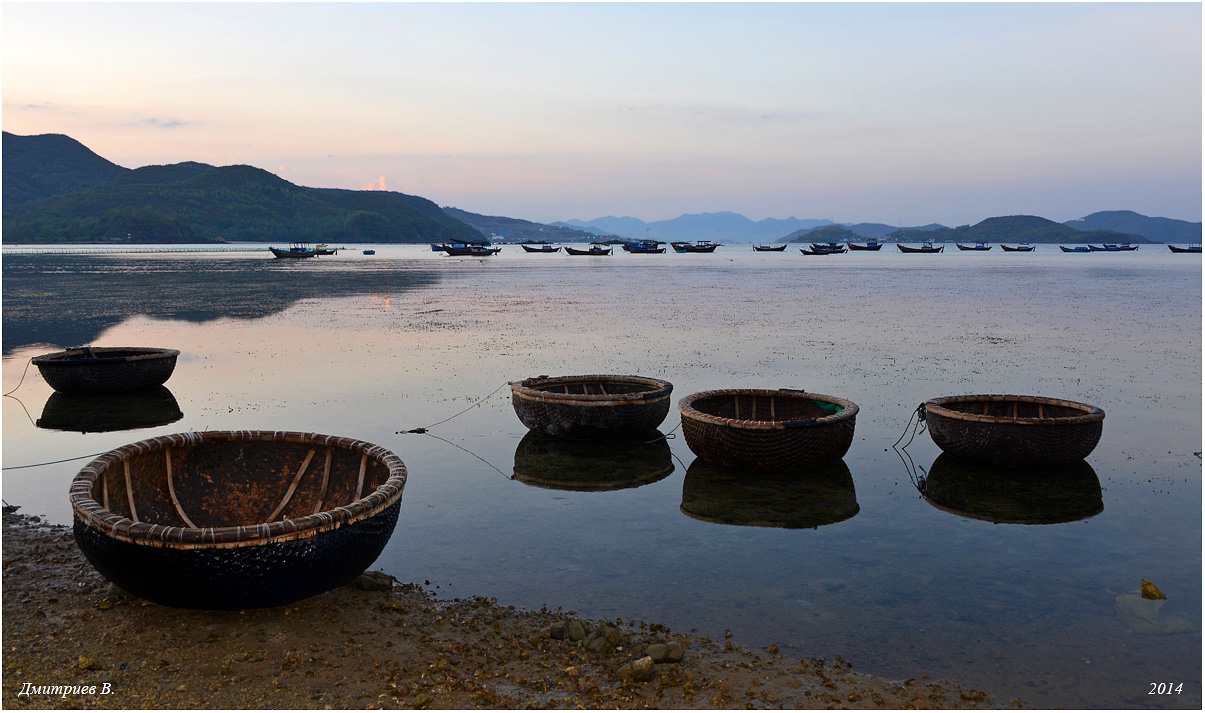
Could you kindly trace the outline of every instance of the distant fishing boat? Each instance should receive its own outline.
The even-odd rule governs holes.
[[[315,249],[309,248],[307,242],[293,242],[288,249],[280,249],[273,247],[268,248],[276,258],[308,258],[317,256],[319,254]]]
[[[1035,246],[1028,243],[1021,243],[1015,246],[1012,246],[1005,244],[1000,245],[1003,251],[1020,252],[1029,252],[1033,251]]]
[[[829,242],[817,243],[815,242],[811,243],[811,247],[815,250],[844,251],[844,247],[843,243],[835,241],[827,241]]]
[[[333,255],[337,254],[338,250],[337,248],[329,248],[327,244],[319,244],[315,246],[315,250],[316,254],[320,256],[327,255]]]
[[[901,243],[896,245],[900,252],[907,253],[941,253],[944,249],[944,244],[940,246],[935,246],[932,241],[925,241],[922,245],[915,247],[905,245]]]
[[[566,252],[570,255],[600,256],[612,254],[612,248],[603,244],[597,243],[593,243],[589,248],[584,250],[580,249],[576,249],[569,246],[565,246]]]
[[[663,242],[652,240],[644,240],[640,241],[630,241],[621,243],[621,248],[626,252],[636,254],[662,254],[666,252],[666,248],[660,247]]]
[[[779,252],[784,251],[788,244],[784,243],[779,245],[759,245],[755,244],[752,246],[754,251],[775,251]]]
[[[541,244],[535,245],[521,244],[521,246],[526,253],[555,253],[560,251],[561,247],[548,244]]]
[[[883,244],[877,239],[870,239],[862,244],[851,242],[847,242],[846,245],[849,250],[858,251],[878,251],[881,249]]]
[[[823,245],[813,244],[811,248],[800,248],[801,253],[805,255],[820,255],[841,254],[848,251],[842,247],[833,248]]]
[[[479,244],[455,243],[443,245],[443,249],[449,256],[489,256],[497,254],[502,247]]]
[[[985,242],[977,242],[973,245],[964,245],[960,243],[956,243],[957,249],[965,251],[988,251],[993,247]]]
[[[1122,251],[1135,251],[1139,249],[1139,245],[1134,245],[1127,243],[1115,246]]]
[[[1174,253],[1202,253],[1202,246],[1199,244],[1192,244],[1187,247],[1179,247],[1168,243],[1169,250]]]
[[[1086,245],[1080,246],[1071,246],[1071,247],[1060,245],[1061,251],[1069,253],[1085,253],[1093,251],[1091,247]]]
[[[722,244],[720,243],[705,240],[701,240],[693,243],[683,241],[670,243],[676,253],[711,253]]]
[[[438,243],[430,243],[430,247],[433,252],[443,252],[444,248],[444,244]]]
[[[362,251],[364,256],[365,255],[375,255],[376,251],[372,249],[367,249]]]

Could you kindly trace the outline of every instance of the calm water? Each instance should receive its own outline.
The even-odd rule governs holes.
[[[422,246],[400,246],[288,264],[261,255],[8,256],[3,259],[3,387],[16,388],[30,356],[75,344],[166,346],[183,352],[166,394],[138,404],[62,402],[32,369],[3,410],[4,499],[67,524],[67,484],[85,460],[14,470],[18,466],[100,452],[154,435],[192,429],[292,429],[354,436],[392,448],[411,470],[398,529],[377,565],[402,579],[437,584],[441,596],[491,595],[517,607],[561,606],[590,616],[658,621],[759,647],[775,643],[799,656],[845,655],[863,670],[899,679],[927,674],[1048,707],[1201,707],[1201,260],[1156,246],[1125,254],[1012,253],[909,255],[888,252],[815,257],[726,246],[713,255],[579,257],[522,254],[515,246],[490,259],[446,258]],[[706,388],[793,387],[845,397],[860,405],[855,441],[841,466],[809,479],[739,478],[696,461],[677,432],[676,408],[661,427],[670,440],[633,449],[574,447],[527,440],[504,389],[426,436],[395,433],[450,417],[509,381],[539,374],[636,373],[671,380],[675,399]],[[1025,393],[1083,400],[1106,410],[1104,437],[1086,466],[1037,480],[968,471],[946,461],[924,433],[909,448],[915,472],[891,448],[920,401],[955,393]],[[1169,596],[1160,613],[1130,606],[1143,577]],[[174,419],[165,426],[86,434],[64,429],[104,428]],[[1179,695],[1148,695],[1157,682],[1185,684]],[[925,478],[935,502],[922,498],[911,478]]]

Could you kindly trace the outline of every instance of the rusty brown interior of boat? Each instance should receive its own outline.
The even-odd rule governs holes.
[[[107,510],[130,520],[167,526],[209,528],[243,526],[304,517],[349,504],[373,492],[389,478],[389,468],[379,460],[357,451],[309,443],[234,441],[180,446],[134,455],[109,467],[95,482],[90,495]]]
[[[1007,418],[1067,418],[1083,416],[1091,412],[1086,410],[1067,406],[1028,401],[1015,400],[1013,401],[980,401],[948,402],[940,404],[949,410],[967,414]]]
[[[841,411],[841,407],[834,404],[827,404],[813,399],[779,394],[742,394],[723,394],[696,399],[691,404],[697,411],[712,416],[729,419],[759,421],[789,421],[805,419],[817,419],[833,415]]]

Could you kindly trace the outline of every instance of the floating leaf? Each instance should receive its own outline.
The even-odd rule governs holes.
[[[1168,598],[1155,585],[1146,579],[1142,579],[1142,587],[1141,585],[1142,598],[1150,600],[1163,600]]]

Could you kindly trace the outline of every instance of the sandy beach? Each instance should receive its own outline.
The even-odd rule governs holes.
[[[383,574],[362,576],[358,583],[284,607],[247,611],[214,612],[168,609],[112,588],[82,557],[68,528],[16,513],[3,518],[3,705],[7,708],[115,708],[119,709],[276,708],[299,709],[352,708],[718,708],[813,709],[1014,708],[1027,706],[924,676],[894,682],[857,672],[841,656],[827,660],[785,655],[775,646],[753,651],[734,642],[671,631],[661,625],[621,620],[607,622],[578,619],[573,611],[523,611],[484,597],[439,599],[427,582],[400,583]]]

